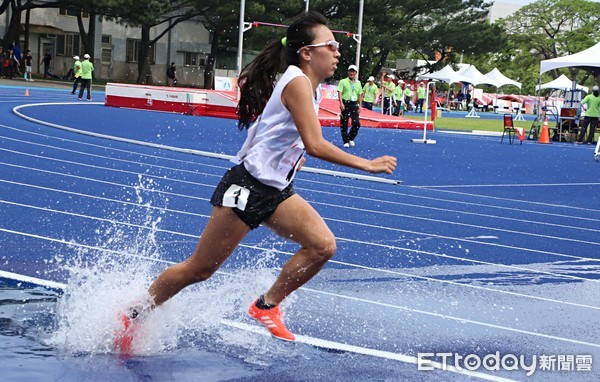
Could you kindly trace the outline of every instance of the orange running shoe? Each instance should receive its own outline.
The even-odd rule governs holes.
[[[248,314],[259,322],[266,326],[272,335],[277,338],[288,341],[295,341],[295,336],[286,327],[282,320],[282,313],[278,305],[271,309],[259,309],[256,305],[256,301],[253,302],[248,311]]]
[[[134,337],[134,324],[129,316],[122,312],[120,312],[118,316],[119,321],[122,323],[122,327],[117,331],[114,332],[115,336],[113,342],[114,349],[119,353],[124,354],[132,354],[132,344]]]

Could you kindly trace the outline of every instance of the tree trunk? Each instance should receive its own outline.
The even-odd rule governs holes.
[[[141,28],[141,40],[139,45],[138,56],[138,77],[136,82],[139,84],[153,84],[152,74],[151,70],[149,53],[150,51],[150,25],[143,25]]]
[[[19,37],[19,32],[21,16],[22,9],[20,0],[17,0],[16,3],[14,2],[11,3],[11,17],[9,25],[3,38],[3,47],[5,50],[16,41],[18,41]]]
[[[208,58],[206,67],[204,73],[204,88],[209,89],[213,88],[214,78],[215,55],[216,55],[218,51],[218,47],[219,37],[221,33],[220,29],[216,29],[213,33],[212,37],[211,46],[211,52]]]
[[[77,19],[80,34],[83,46],[83,52],[90,54],[95,59],[95,40],[96,18],[96,14],[92,10],[89,14],[88,32],[86,32],[83,24],[83,20],[81,12],[78,14]]]

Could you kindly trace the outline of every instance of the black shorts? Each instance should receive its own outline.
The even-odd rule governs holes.
[[[211,204],[215,206],[220,206],[231,207],[236,215],[252,229],[256,228],[266,219],[273,214],[278,206],[284,201],[295,193],[292,182],[282,191],[264,184],[259,181],[248,172],[242,163],[228,170],[225,174],[216,188],[211,198]]]

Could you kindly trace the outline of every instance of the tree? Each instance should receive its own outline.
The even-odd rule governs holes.
[[[29,12],[31,9],[38,8],[58,8],[59,6],[57,2],[34,3],[33,0],[27,0],[24,2],[21,0],[3,0],[0,6],[0,14],[3,14],[10,6],[11,12],[10,20],[5,33],[2,39],[2,46],[5,50],[12,44],[19,39],[22,12],[25,11]],[[25,49],[27,49],[28,40],[26,43]]]
[[[499,27],[490,24],[486,19],[489,5],[482,0],[365,0],[364,9],[360,64],[362,76],[377,75],[389,59],[402,58],[413,55],[426,60],[437,60],[438,66],[442,66],[444,62],[456,60],[457,52],[463,51],[476,54],[490,51],[503,42],[503,34]],[[332,28],[352,31],[356,31],[357,26],[358,0],[342,3],[336,0],[322,0],[314,2],[315,8],[324,13],[331,20]],[[342,40],[342,67],[354,62],[356,44],[349,38]],[[416,68],[410,73],[403,74],[412,78],[420,68]]]
[[[211,47],[204,75],[205,87],[211,87],[214,79],[214,68],[216,55],[224,50],[237,48],[239,18],[240,0],[226,0],[216,1],[194,0],[194,5],[202,16],[202,22],[204,26],[211,34]],[[303,2],[298,0],[283,2],[279,0],[265,0],[258,2],[246,2],[245,13],[245,22],[251,22],[258,21],[279,24],[288,24],[290,18],[304,9]],[[244,50],[263,49],[265,42],[275,38],[281,38],[286,34],[284,29],[258,27],[244,35]]]
[[[600,15],[600,3],[582,0],[539,0],[520,9],[509,18],[500,21],[501,25],[505,28],[509,36],[507,49],[499,56],[503,61],[512,63],[519,62],[518,66],[514,65],[516,72],[520,73],[521,80],[528,78],[526,91],[533,92],[533,85],[537,83],[540,61],[575,53],[590,47],[600,40],[600,30],[598,26]],[[547,73],[553,79],[558,78],[562,71],[568,71],[569,77],[578,79],[579,83],[584,84],[590,80],[591,73],[583,71],[577,68],[569,68],[561,70],[553,70]]]
[[[141,37],[137,57],[138,75],[136,83],[152,83],[152,76],[149,56],[152,46],[180,22],[196,17],[200,14],[192,5],[191,1],[185,0],[174,0],[170,1],[152,0],[141,1],[137,0],[105,0],[104,7],[98,13],[103,15],[103,17],[134,27],[140,27],[141,31]],[[162,28],[161,32],[153,39],[150,38],[152,28]],[[95,3],[93,8],[97,9]]]

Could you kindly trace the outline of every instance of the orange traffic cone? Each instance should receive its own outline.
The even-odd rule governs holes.
[[[549,144],[550,142],[549,138],[548,119],[549,118],[545,117],[542,128],[540,136],[538,143]]]
[[[25,94],[25,96],[29,96],[29,91],[30,90],[26,89]]]

